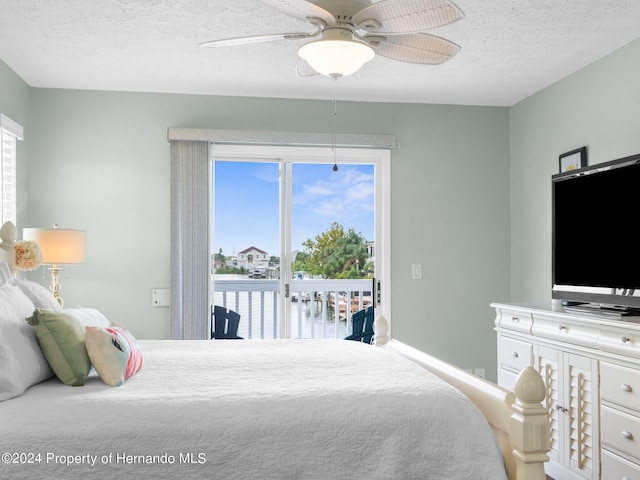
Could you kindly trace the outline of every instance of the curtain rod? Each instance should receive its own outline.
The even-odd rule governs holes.
[[[168,132],[168,141],[205,141],[220,144],[247,144],[279,146],[329,147],[334,146],[332,133],[314,133],[294,132],[235,130],[184,128],[169,127]],[[365,148],[392,149],[396,147],[395,135],[387,134],[371,134],[337,133],[335,140],[335,146],[342,148]]]

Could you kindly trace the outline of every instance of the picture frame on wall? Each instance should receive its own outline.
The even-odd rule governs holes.
[[[586,146],[564,153],[559,156],[559,163],[560,173],[575,170],[587,166],[587,157]]]

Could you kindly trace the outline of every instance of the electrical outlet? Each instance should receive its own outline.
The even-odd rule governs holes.
[[[152,305],[157,307],[166,306],[170,306],[170,289],[158,288],[154,288],[156,289],[152,289]]]
[[[475,368],[475,370],[474,372],[476,376],[483,378],[485,378],[486,373],[484,368]]]
[[[417,280],[422,278],[422,269],[421,264],[413,264],[412,267],[412,279]]]

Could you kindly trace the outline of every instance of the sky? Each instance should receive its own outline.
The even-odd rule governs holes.
[[[229,256],[253,246],[265,251],[271,256],[279,256],[279,188],[277,163],[215,161],[214,203],[214,252]],[[347,230],[351,228],[371,242],[374,238],[374,165],[339,165],[338,172],[333,172],[331,164],[293,164],[292,223],[292,250],[304,250],[301,243],[329,229],[332,222],[338,222]]]

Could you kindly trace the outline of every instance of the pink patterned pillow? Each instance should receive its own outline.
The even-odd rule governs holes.
[[[113,386],[121,386],[125,381],[142,367],[143,361],[142,352],[136,339],[126,328],[116,323],[111,323],[109,327],[86,326],[86,346],[89,357],[94,367],[103,381],[107,384]]]

